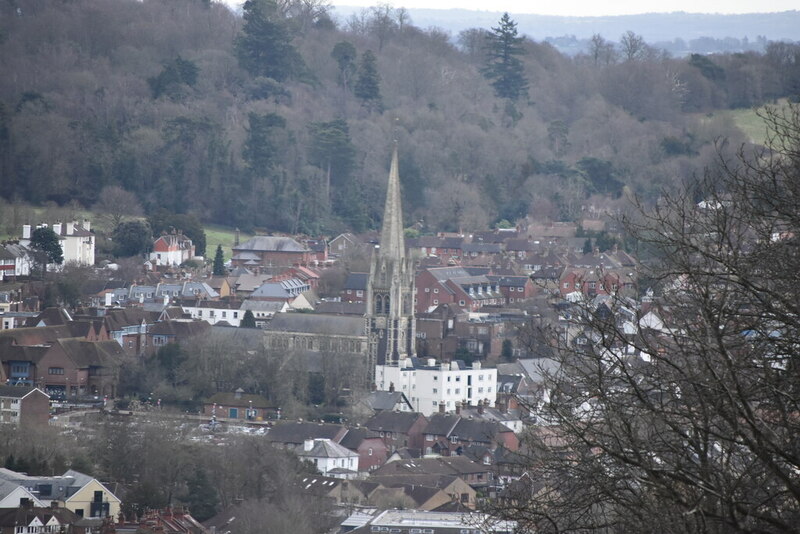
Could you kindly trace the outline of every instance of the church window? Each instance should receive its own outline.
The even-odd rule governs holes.
[[[380,314],[382,313],[383,305],[383,299],[381,295],[376,295],[374,299],[374,310],[376,314]]]
[[[384,313],[388,315],[390,312],[390,298],[387,294],[384,298]]]

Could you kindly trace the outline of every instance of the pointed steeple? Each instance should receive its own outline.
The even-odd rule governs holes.
[[[402,220],[402,211],[400,187],[397,143],[395,141],[390,169],[380,244],[380,256],[395,258],[400,258],[404,256],[404,236]]]

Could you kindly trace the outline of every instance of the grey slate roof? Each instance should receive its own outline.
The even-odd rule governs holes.
[[[273,426],[265,437],[266,441],[294,444],[301,444],[307,439],[335,439],[337,435],[345,429],[342,425],[307,422],[287,422]]]
[[[308,249],[290,237],[272,236],[256,236],[241,244],[232,248],[235,252],[244,251],[263,251],[286,252],[303,252],[308,250]]]
[[[353,457],[356,453],[330,439],[325,438],[321,439],[318,438],[314,440],[314,446],[309,450],[303,450],[297,451],[297,455],[302,457],[321,458],[348,458]]]
[[[372,391],[367,397],[365,403],[372,409],[378,411],[393,410],[397,404],[407,404],[410,410],[412,408],[408,400],[402,392],[398,391],[391,392],[389,391]]]
[[[347,289],[354,290],[366,290],[368,281],[369,273],[351,272],[347,277],[343,287],[346,291]]]
[[[365,422],[364,426],[374,431],[389,431],[397,433],[407,433],[418,419],[425,416],[416,412],[397,412],[385,411],[376,414]]]
[[[314,334],[325,334],[332,335],[336,334],[357,337],[365,337],[364,321],[363,317],[300,313],[288,313],[275,316],[265,329],[269,331],[275,331],[296,332]]]

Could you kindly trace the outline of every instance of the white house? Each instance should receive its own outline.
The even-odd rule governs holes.
[[[44,504],[26,488],[14,482],[0,479],[0,509],[5,508],[15,508],[19,506],[22,499],[26,499],[35,506],[44,507]]]
[[[359,454],[329,439],[309,439],[304,441],[303,450],[297,452],[299,458],[312,462],[322,475],[338,478],[353,478],[357,475]]]
[[[462,367],[460,362],[438,363],[433,359],[404,358],[397,365],[376,365],[376,384],[378,390],[388,390],[392,388],[405,394],[415,410],[427,416],[437,411],[441,402],[448,411],[453,411],[457,402],[468,405],[477,405],[479,401],[488,400],[492,406],[496,403],[497,369],[483,368],[479,362],[474,362],[471,368]]]
[[[0,247],[0,281],[5,277],[20,276],[29,276],[33,264],[33,260],[29,250],[25,247],[17,243],[10,243]]]
[[[95,265],[95,235],[90,231],[91,227],[89,220],[84,220],[80,225],[76,220],[68,223],[57,222],[52,225],[52,229],[59,238],[65,263],[74,263],[80,265]],[[19,244],[29,249],[32,232],[32,226],[27,224],[23,226],[23,234]],[[48,227],[48,224],[42,223],[35,228]]]
[[[192,259],[195,255],[195,247],[191,239],[182,234],[173,233],[160,236],[153,242],[153,250],[149,256],[150,261],[156,265],[176,266]]]

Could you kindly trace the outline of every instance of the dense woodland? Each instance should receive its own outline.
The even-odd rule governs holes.
[[[756,105],[800,93],[800,45],[771,43],[764,54],[753,53],[671,58],[630,32],[614,44],[597,37],[585,53],[569,58],[544,42],[522,40],[518,56],[528,88],[516,97],[502,98],[486,72],[492,54],[486,39],[489,28],[468,30],[457,36],[415,27],[404,10],[382,5],[338,22],[318,0],[249,0],[242,17],[208,0],[27,0],[1,0],[0,5],[0,154],[0,193],[8,201],[95,206],[105,189],[120,187],[134,195],[148,216],[165,210],[239,228],[317,234],[375,227],[379,222],[392,139],[399,140],[406,221],[433,230],[471,229],[530,214],[537,218],[576,219],[587,204],[611,206],[629,192],[653,201],[661,190],[692,179],[716,157],[714,140],[723,135],[734,148],[744,140],[731,124],[711,111]]]

